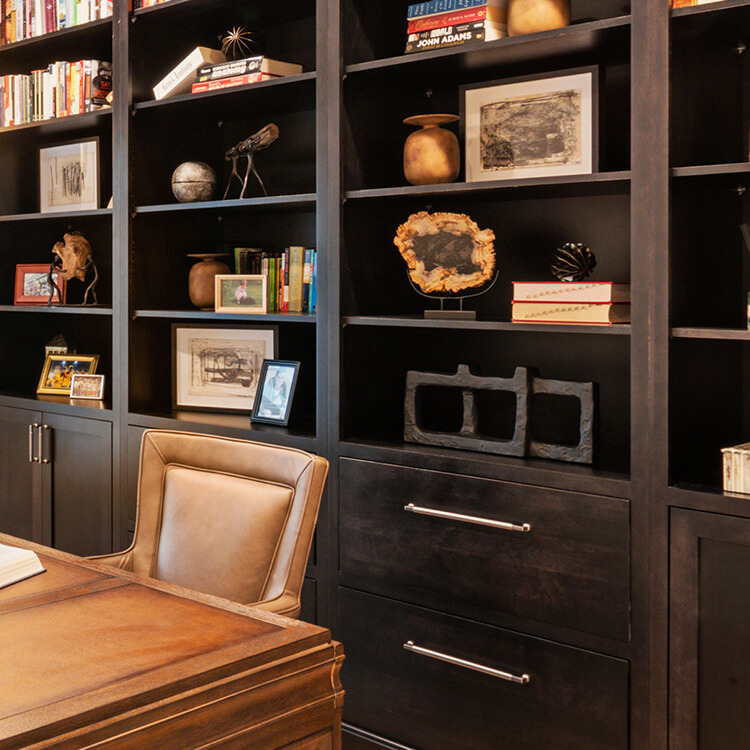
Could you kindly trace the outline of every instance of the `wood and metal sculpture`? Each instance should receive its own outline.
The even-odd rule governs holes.
[[[596,259],[594,253],[582,243],[567,242],[562,247],[557,249],[555,258],[551,267],[552,274],[562,282],[581,281],[588,277],[596,266]]]
[[[279,136],[279,129],[274,123],[270,123],[263,128],[226,151],[225,159],[232,162],[232,170],[223,198],[226,199],[232,183],[232,179],[236,176],[242,186],[239,198],[244,199],[249,175],[252,171],[257,179],[263,191],[264,195],[268,195],[267,191],[254,163],[255,152],[269,147]],[[244,179],[240,176],[237,167],[237,161],[242,157],[246,157],[247,163]]]
[[[97,298],[95,288],[98,282],[98,271],[93,259],[90,243],[79,231],[64,234],[63,241],[58,241],[54,246],[52,251],[54,256],[48,274],[48,280],[51,290],[48,305],[52,302],[56,290],[59,298],[60,292],[54,278],[55,274],[66,281],[75,278],[85,283],[89,271],[93,271],[93,278],[86,288],[81,305],[97,304]],[[92,296],[92,303],[88,302],[89,292]]]

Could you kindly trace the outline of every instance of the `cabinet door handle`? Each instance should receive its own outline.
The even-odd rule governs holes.
[[[406,650],[431,658],[476,671],[519,684],[526,684],[530,682],[530,677],[528,674],[516,675],[483,665],[446,654],[428,649],[418,646],[412,641],[408,641],[402,645]]]
[[[50,463],[49,458],[43,457],[44,447],[43,432],[50,429],[48,425],[42,424],[38,434],[38,443],[39,459],[42,464],[46,464]]]
[[[527,523],[517,524],[479,517],[433,509],[414,505],[410,503],[404,506],[405,511],[452,520],[487,526],[504,530],[521,532],[525,533],[531,531],[531,525]]]
[[[34,423],[29,425],[29,462],[39,462],[39,457],[34,455],[34,430],[39,427],[39,423]]]

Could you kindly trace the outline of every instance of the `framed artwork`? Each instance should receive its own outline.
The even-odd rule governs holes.
[[[71,391],[71,384],[73,376],[77,374],[91,375],[95,373],[98,363],[99,355],[59,354],[47,354],[37,389],[37,394],[62,395],[69,396]]]
[[[73,141],[49,147],[40,148],[39,153],[40,185],[40,213],[47,213],[97,209],[99,205],[99,179],[98,138]]]
[[[86,399],[102,400],[104,391],[105,375],[74,373],[71,380],[70,393],[71,398]]]
[[[251,422],[258,422],[283,425],[288,423],[290,410],[300,364],[299,362],[279,360],[265,360],[262,364],[259,385],[251,417]]]
[[[218,274],[215,278],[215,311],[222,313],[251,314],[265,314],[267,310],[267,277],[263,275],[249,275],[245,274],[231,275]]]
[[[50,264],[18,264],[16,268],[14,305],[47,305],[50,301],[50,295],[53,289],[49,282],[49,276]],[[65,302],[65,294],[66,282],[57,271],[52,272],[53,279],[60,291],[60,295],[55,291],[50,304],[60,304]]]
[[[263,360],[275,358],[278,327],[232,327],[220,328],[210,325],[199,325],[187,326],[172,324],[173,381],[172,396],[174,409],[251,412],[258,386]]]
[[[461,86],[462,123],[464,135],[466,178],[467,182],[583,174],[589,174],[597,170],[598,134],[598,69],[594,66],[550,74],[542,74],[487,83]]]

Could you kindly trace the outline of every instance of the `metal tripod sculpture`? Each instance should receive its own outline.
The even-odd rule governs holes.
[[[232,171],[223,198],[226,199],[232,183],[232,178],[236,176],[243,186],[239,198],[244,199],[249,176],[251,172],[255,175],[263,191],[264,195],[268,195],[263,182],[254,164],[254,156],[256,152],[270,146],[279,137],[279,129],[275,124],[270,123],[256,133],[241,141],[225,152],[225,159],[232,162]],[[240,157],[247,157],[247,164],[244,179],[239,175],[237,164]]]

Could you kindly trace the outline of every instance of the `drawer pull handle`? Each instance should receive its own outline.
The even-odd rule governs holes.
[[[50,430],[49,425],[43,424],[40,429],[38,433],[38,442],[39,460],[42,464],[46,464],[51,463],[49,459],[44,457],[44,444],[43,431]]]
[[[518,684],[526,684],[530,682],[530,677],[528,674],[516,675],[459,658],[428,649],[415,645],[413,641],[408,641],[402,645],[406,650],[455,665],[476,671]]]
[[[34,430],[39,427],[38,423],[34,423],[29,425],[29,462],[39,462],[39,458],[34,455]]]
[[[438,510],[414,505],[410,503],[404,506],[405,511],[453,520],[482,525],[505,530],[521,532],[525,533],[531,531],[531,525],[527,523],[520,524],[516,524],[462,514]]]

